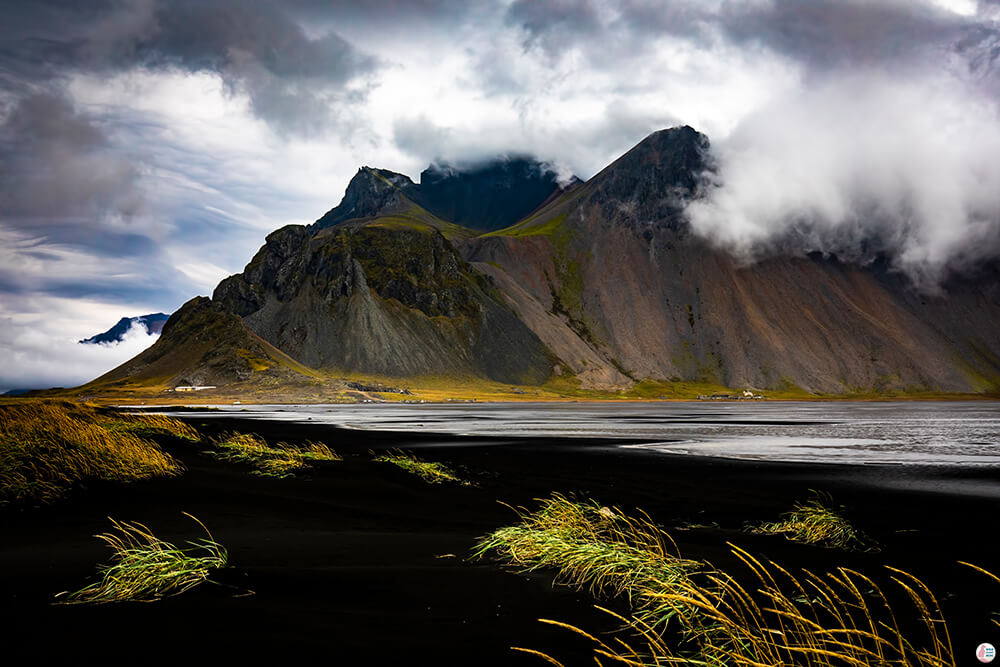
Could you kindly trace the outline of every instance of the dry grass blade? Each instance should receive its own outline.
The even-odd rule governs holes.
[[[799,576],[773,562],[761,560],[732,544],[732,552],[747,571],[742,574],[723,572],[706,563],[681,559],[669,537],[644,514],[634,517],[593,502],[579,502],[557,494],[541,501],[537,511],[517,510],[520,521],[481,538],[472,553],[477,558],[491,553],[520,570],[554,570],[556,582],[599,595],[621,596],[630,602],[633,614],[627,619],[611,612],[634,634],[633,643],[620,638],[608,643],[579,628],[547,619],[543,622],[565,628],[591,640],[597,656],[634,666],[678,664],[730,665],[772,667],[779,665],[941,667],[955,664],[948,628],[934,594],[915,576],[890,568],[891,577],[911,601],[907,626],[923,625],[923,635],[904,637],[896,620],[902,609],[894,609],[874,579],[846,567],[820,576],[807,571]]]
[[[514,651],[536,656],[541,658],[556,667],[566,667],[561,663],[550,656],[544,653],[531,649],[513,646],[509,648]]]
[[[155,536],[150,529],[140,523],[121,522],[111,519],[115,531],[96,535],[113,550],[112,561],[99,567],[100,581],[72,593],[61,593],[56,596],[61,604],[99,604],[130,601],[153,601],[182,593],[208,580],[211,572],[226,566],[228,559],[226,549],[215,540],[201,521],[185,513],[202,527],[208,535],[207,539],[186,542],[188,547],[181,549]]]

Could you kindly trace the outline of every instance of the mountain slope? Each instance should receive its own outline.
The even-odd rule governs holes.
[[[249,328],[268,341],[309,366],[345,372],[408,377],[424,375],[476,376],[509,383],[539,384],[549,376],[554,362],[538,338],[506,307],[486,279],[466,264],[443,232],[456,233],[452,226],[438,224],[377,172],[363,170],[354,178],[339,212],[312,227],[290,226],[268,235],[267,242],[241,274],[225,279],[216,289],[212,299],[243,319]],[[358,212],[371,217],[356,219]]]
[[[129,361],[84,386],[91,391],[121,387],[169,388],[180,385],[249,386],[273,386],[312,381],[317,373],[297,362],[250,331],[240,318],[205,297],[196,297],[183,305],[165,324],[160,338],[150,347]]]
[[[577,190],[566,194],[516,226],[463,243],[464,256],[503,286],[509,303],[568,366],[590,386],[609,386],[626,379],[705,380],[729,386],[768,389],[796,386],[811,392],[837,393],[888,390],[927,391],[980,391],[997,388],[1000,377],[1000,285],[995,276],[946,285],[941,296],[918,296],[899,276],[872,268],[843,264],[832,258],[780,257],[747,266],[691,234],[682,216],[685,201],[696,196],[700,173],[708,168],[706,138],[688,127],[656,132]]]

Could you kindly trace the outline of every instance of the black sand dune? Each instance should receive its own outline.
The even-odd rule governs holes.
[[[588,596],[552,587],[548,576],[508,573],[490,561],[468,562],[467,555],[477,537],[516,518],[496,500],[525,505],[554,491],[573,492],[624,507],[640,506],[672,531],[684,555],[730,566],[727,539],[786,566],[818,569],[845,564],[870,574],[888,563],[919,575],[943,600],[960,664],[974,664],[974,648],[982,640],[1000,644],[1000,629],[990,623],[990,611],[1000,609],[1000,587],[954,563],[963,559],[1000,572],[993,524],[1000,511],[995,471],[765,464],[678,456],[614,448],[613,443],[588,440],[511,441],[349,431],[283,423],[192,416],[187,418],[205,434],[237,430],[292,442],[307,438],[324,441],[346,457],[343,463],[324,465],[296,479],[276,480],[251,476],[244,466],[220,463],[191,448],[170,448],[189,468],[182,478],[129,485],[94,485],[49,508],[0,511],[0,608],[4,664],[75,664],[99,660],[105,663],[408,665],[541,665],[540,659],[510,652],[511,644],[545,650],[569,665],[593,664],[587,645],[569,633],[537,623],[539,616],[563,620],[596,632],[615,627]],[[145,522],[157,535],[174,543],[203,536],[182,511],[197,515],[229,550],[232,567],[218,576],[230,587],[203,585],[183,595],[155,603],[130,603],[95,607],[50,605],[52,594],[85,585],[108,551],[91,535],[109,529],[108,517]],[[849,508],[854,521],[885,546],[880,553],[846,554],[738,532],[745,521],[771,520],[811,489],[824,489]],[[368,451],[400,446],[467,470],[480,487],[432,486],[389,465],[369,462]],[[690,530],[674,529],[688,523],[720,526]]]

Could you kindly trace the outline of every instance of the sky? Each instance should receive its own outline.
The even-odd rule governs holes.
[[[351,176],[364,164],[417,176],[433,160],[474,160],[507,152],[527,152],[587,179],[652,131],[686,123],[709,136],[717,169],[689,213],[693,229],[750,261],[769,252],[818,249],[864,260],[874,250],[890,250],[916,285],[931,290],[946,276],[994,256],[1000,244],[1000,4],[979,0],[503,0],[352,1],[348,0],[4,0],[0,33],[0,359],[0,388],[78,385],[121,363],[154,339],[132,336],[122,345],[82,350],[76,341],[107,329],[122,317],[175,309],[194,295],[209,294],[220,279],[243,268],[269,232],[288,223],[310,223],[338,203]]]

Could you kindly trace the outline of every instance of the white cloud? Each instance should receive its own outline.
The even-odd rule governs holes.
[[[836,252],[849,257],[863,254],[866,241],[880,240],[883,245],[868,251],[888,250],[914,279],[928,287],[943,277],[947,269],[996,253],[1000,237],[1000,115],[996,106],[954,77],[942,75],[901,80],[870,72],[835,77],[822,85],[779,99],[745,119],[729,137],[714,146],[719,162],[718,184],[704,201],[695,202],[687,209],[695,230],[736,251],[753,255],[790,243],[801,249]]]
[[[106,330],[124,316],[122,305],[83,300],[55,298],[43,295],[29,295],[11,304],[0,305],[0,357],[5,361],[0,370],[0,391],[23,388],[46,388],[52,386],[75,386],[89,381],[123,363],[154,343],[159,335],[148,335],[143,327],[132,327],[119,344],[79,344],[79,340]],[[145,314],[149,310],[129,314],[134,315]]]

